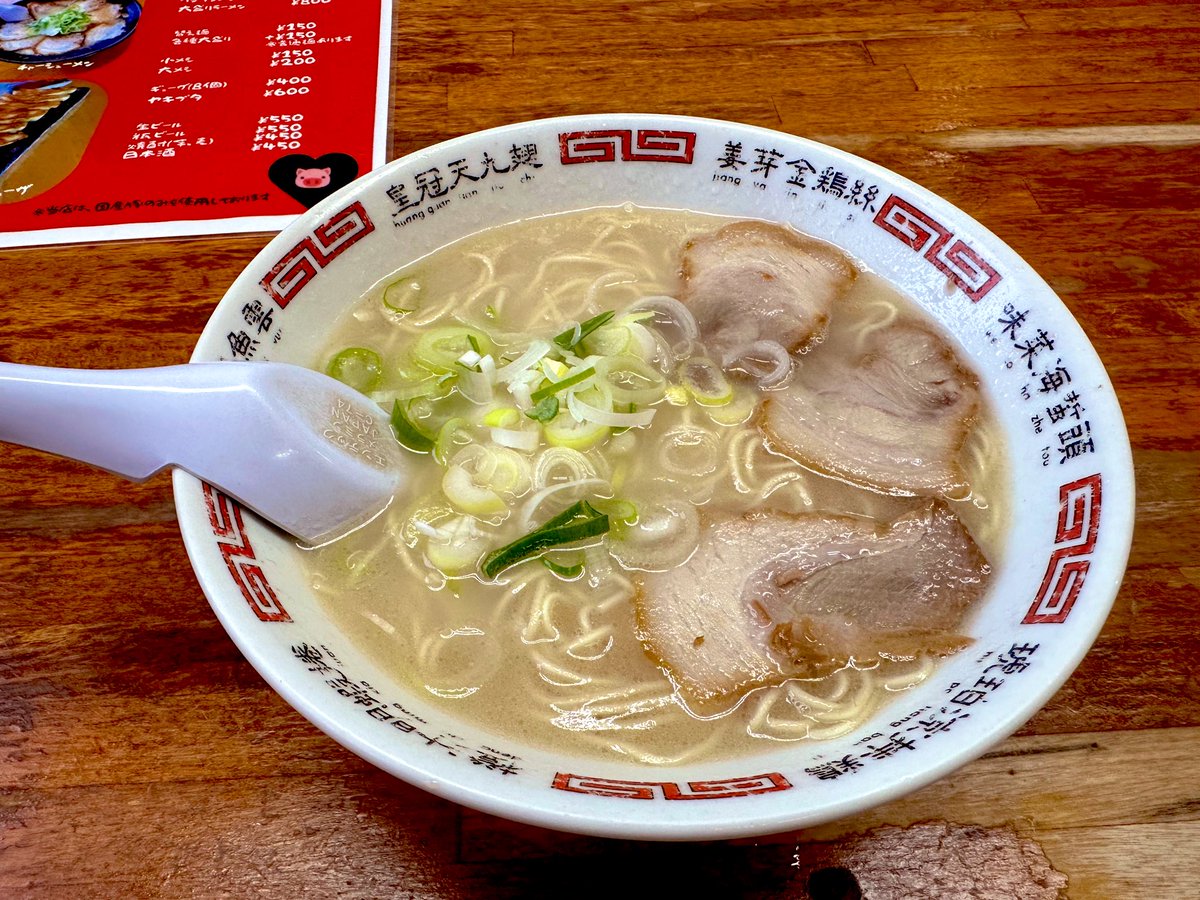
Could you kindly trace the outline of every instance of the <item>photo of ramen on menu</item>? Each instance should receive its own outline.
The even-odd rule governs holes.
[[[278,230],[298,214],[385,160],[391,2],[384,0],[357,4],[355,17],[340,16],[332,3],[298,8],[288,0],[264,0],[251,4],[220,0],[194,5],[152,0],[9,0],[0,3],[0,247],[120,238]]]

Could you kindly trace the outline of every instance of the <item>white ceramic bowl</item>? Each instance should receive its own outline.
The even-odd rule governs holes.
[[[378,667],[330,622],[307,585],[300,553],[288,539],[187,474],[175,474],[175,496],[182,532],[200,583],[221,622],[263,677],[314,724],[360,756],[414,785],[487,812],[552,828],[626,838],[713,839],[805,827],[862,810],[927,784],[976,757],[1025,722],[1064,683],[1100,630],[1120,584],[1133,529],[1133,475],[1127,435],[1111,382],[1081,329],[1046,284],[1005,244],[954,206],[897,175],[849,154],[789,135],[721,121],[654,115],[600,115],[535,121],[464,136],[409,155],[361,178],[300,217],[265,248],[230,288],[198,342],[194,361],[250,357],[314,365],[334,319],[384,274],[458,238],[527,216],[626,203],[780,221],[836,244],[917,301],[950,332],[983,381],[1007,436],[1013,477],[1013,530],[985,603],[968,624],[975,643],[854,732],[830,742],[802,742],[744,759],[661,768],[561,756],[477,730],[433,706]],[[480,166],[486,153],[500,162],[487,181],[449,188],[455,161]],[[1013,312],[1026,314],[1018,329],[1004,329]],[[760,155],[778,164],[754,173]],[[417,176],[437,167],[443,180]]]

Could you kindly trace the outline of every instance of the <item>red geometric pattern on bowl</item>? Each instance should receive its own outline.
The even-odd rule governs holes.
[[[759,775],[711,781],[688,782],[681,785],[674,782],[650,782],[617,780],[563,773],[557,773],[552,783],[553,788],[564,791],[606,797],[640,800],[701,800],[730,798],[788,790],[793,786],[781,773],[766,773]]]
[[[291,618],[278,599],[256,559],[255,553],[244,527],[240,506],[233,500],[204,482],[203,491],[211,527],[218,540],[218,546],[231,575],[251,609],[259,619],[265,622],[292,622]]]
[[[938,269],[944,273],[975,302],[979,301],[1003,279],[1001,275],[961,239],[954,239],[953,233],[914,205],[894,194],[889,196],[872,221],[922,255]]]
[[[583,163],[610,162],[618,158],[624,161],[646,161],[692,164],[696,138],[696,132],[647,129],[612,129],[564,133],[559,135],[560,159],[563,165]]]
[[[348,248],[375,230],[375,226],[360,202],[356,201],[336,213],[291,248],[259,282],[268,295],[283,309],[319,272]]]
[[[1097,473],[1060,486],[1060,506],[1055,545],[1037,596],[1023,620],[1023,624],[1054,623],[1065,622],[1083,585],[1095,546],[1101,515],[1101,475]]]

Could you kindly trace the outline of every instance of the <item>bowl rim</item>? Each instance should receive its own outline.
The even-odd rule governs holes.
[[[966,743],[941,748],[934,763],[873,789],[855,789],[850,796],[807,815],[786,810],[770,815],[733,815],[732,822],[654,821],[659,804],[645,810],[647,822],[602,820],[587,812],[572,812],[540,803],[522,803],[474,789],[425,768],[421,762],[390,753],[345,727],[329,709],[332,704],[314,699],[251,632],[234,619],[225,605],[230,587],[199,563],[198,549],[212,537],[184,522],[193,511],[200,481],[177,469],[173,475],[181,532],[198,581],[226,632],[267,683],[301,714],[345,748],[392,775],[443,798],[514,821],[558,830],[605,837],[646,840],[706,840],[757,836],[808,827],[870,809],[928,785],[981,756],[1032,718],[1069,678],[1096,640],[1118,595],[1132,543],[1135,493],[1134,471],[1126,424],[1104,364],[1070,310],[1029,264],[997,236],[950,201],[891,170],[838,148],[782,131],[721,119],[653,113],[597,113],[534,119],[468,133],[415,150],[365,174],[300,215],[268,242],[232,283],[211,316],[197,347],[212,328],[224,303],[247,284],[258,284],[251,273],[268,264],[324,215],[388,177],[391,172],[464,140],[500,138],[538,126],[569,130],[578,126],[613,127],[613,123],[695,126],[782,137],[886,179],[889,183],[954,210],[961,221],[970,223],[972,236],[999,254],[1009,270],[1039,282],[1077,328],[1086,348],[1093,355],[1117,413],[1114,430],[1107,433],[1113,465],[1128,482],[1106,490],[1106,525],[1111,546],[1107,558],[1121,576],[1104,587],[1103,600],[1084,627],[1077,619],[1072,630],[1071,651],[1055,657],[1053,671],[1027,688],[1021,702],[1013,704],[1005,714],[992,718],[985,733]]]

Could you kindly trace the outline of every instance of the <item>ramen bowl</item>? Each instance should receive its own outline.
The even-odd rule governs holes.
[[[918,304],[950,336],[960,357],[976,370],[1007,445],[1011,512],[1004,554],[995,563],[988,592],[965,626],[973,642],[849,733],[831,739],[770,742],[759,752],[691,763],[656,765],[563,752],[472,724],[380,662],[337,625],[311,587],[305,549],[185,472],[174,475],[180,526],[197,576],[220,621],[262,676],[300,712],[339,743],[391,774],[445,798],[510,819],[568,831],[638,839],[717,839],[806,827],[851,814],[926,785],[979,756],[1024,723],[1067,679],[1101,629],[1119,587],[1131,539],[1134,491],[1129,442],[1111,383],[1082,330],[1047,285],[1005,244],[954,206],[896,174],[843,152],[786,134],[720,121],[658,115],[600,115],[543,120],[472,134],[416,152],[368,174],[306,212],[268,244],[230,288],[198,342],[193,360],[267,359],[319,366],[335,323],[388,273],[484,228],[563,212],[629,204],[783,223],[835,245]]]

